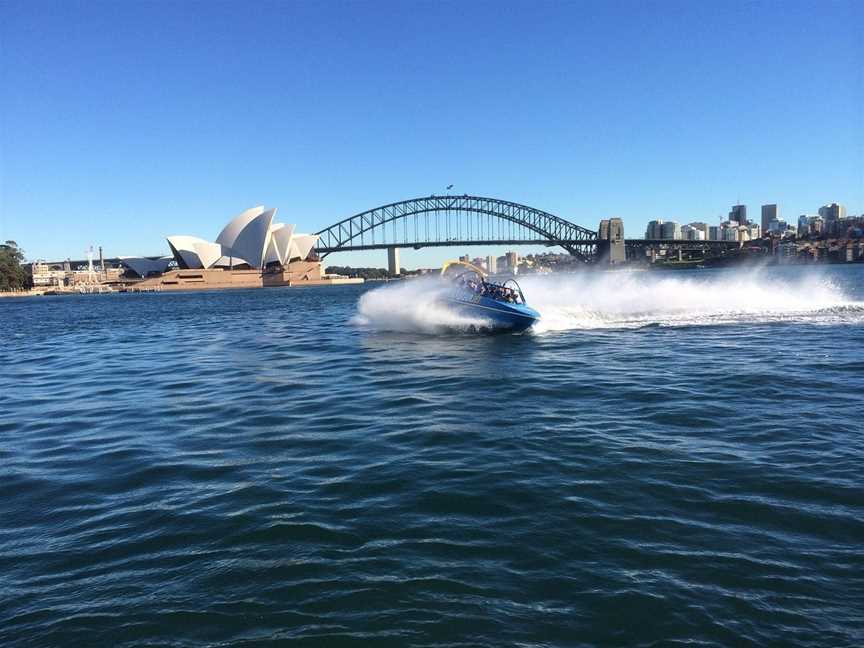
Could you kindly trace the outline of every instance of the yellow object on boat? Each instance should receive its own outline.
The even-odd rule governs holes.
[[[462,261],[452,260],[444,263],[441,269],[441,276],[444,276],[447,271],[450,267],[456,266],[476,272],[482,277],[484,278],[488,276],[486,272],[474,265],[470,263]]]

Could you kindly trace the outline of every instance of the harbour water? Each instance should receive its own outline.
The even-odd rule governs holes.
[[[862,646],[864,637],[864,265],[824,268],[592,274],[525,279],[526,298],[544,317],[537,330],[521,335],[447,334],[441,314],[425,300],[423,284],[2,300],[0,309],[0,643],[4,646],[766,646]]]

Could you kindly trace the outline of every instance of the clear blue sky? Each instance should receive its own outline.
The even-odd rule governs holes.
[[[739,199],[757,216],[761,203],[777,202],[790,220],[832,201],[845,203],[850,213],[864,212],[864,2],[463,2],[175,2],[53,2],[2,0],[0,4],[0,107],[2,122],[0,161],[0,239],[15,238],[30,257],[81,258],[88,245],[102,245],[107,255],[168,253],[163,236],[182,232],[212,239],[230,217],[255,203],[278,207],[280,219],[312,232],[352,214],[395,200],[440,192],[452,182],[456,192],[500,197],[542,208],[594,229],[602,217],[623,216],[627,236],[641,236],[648,219],[715,220]],[[403,265],[426,265],[462,250],[403,254]],[[386,264],[382,253],[331,257],[332,262]]]

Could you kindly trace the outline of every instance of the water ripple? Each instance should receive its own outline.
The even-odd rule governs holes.
[[[729,272],[530,279],[522,284],[546,321],[536,332],[518,336],[441,335],[435,327],[412,328],[417,312],[399,314],[398,326],[380,325],[388,310],[370,311],[358,326],[358,299],[374,287],[102,296],[0,301],[3,330],[26,331],[0,339],[0,604],[0,643],[5,646],[87,645],[146,646],[588,646],[860,646],[864,641],[864,439],[860,401],[864,382],[864,267],[829,268],[816,277],[785,270],[747,278]]]

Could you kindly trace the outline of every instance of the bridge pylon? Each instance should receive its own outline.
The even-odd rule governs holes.
[[[625,263],[627,259],[623,222],[621,218],[613,218],[601,220],[598,232],[597,261],[603,263],[614,265]]]
[[[395,246],[391,246],[387,248],[388,256],[388,269],[390,276],[399,276],[401,272],[399,248]]]

